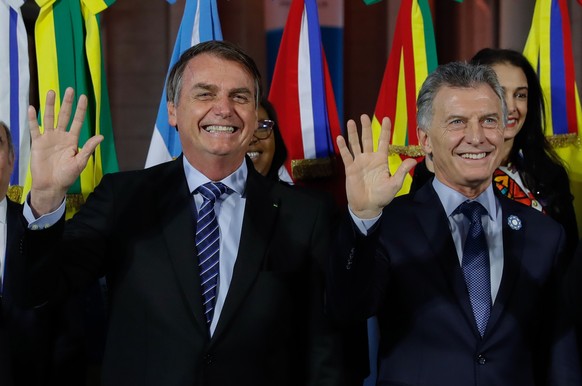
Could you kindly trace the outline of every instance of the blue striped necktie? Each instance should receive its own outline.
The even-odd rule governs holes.
[[[470,222],[469,230],[464,245],[462,263],[462,269],[469,295],[474,316],[480,335],[483,336],[487,325],[490,314],[492,302],[491,295],[490,272],[490,267],[488,247],[481,220],[482,215],[486,215],[487,211],[481,204],[475,201],[461,203],[457,210],[463,214]]]
[[[198,212],[196,235],[195,239],[200,271],[201,285],[203,305],[207,323],[209,326],[212,321],[216,299],[219,270],[219,251],[220,233],[217,219],[215,213],[214,206],[215,202],[220,196],[228,191],[227,186],[219,182],[210,182],[200,186],[195,192],[202,194],[203,202]]]

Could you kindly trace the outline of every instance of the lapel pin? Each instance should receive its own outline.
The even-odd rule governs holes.
[[[521,221],[518,217],[514,215],[510,215],[507,220],[508,224],[509,227],[514,230],[520,230],[522,226],[522,222]]]
[[[278,208],[278,203],[273,203],[273,207]]]

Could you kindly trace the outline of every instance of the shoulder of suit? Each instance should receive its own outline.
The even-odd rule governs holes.
[[[498,198],[502,208],[502,216],[505,220],[512,216],[516,216],[520,219],[522,223],[538,227],[543,228],[545,232],[550,232],[553,228],[558,229],[562,226],[551,217],[533,208],[499,194]]]

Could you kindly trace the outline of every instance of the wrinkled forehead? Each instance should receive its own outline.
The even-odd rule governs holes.
[[[490,86],[486,84],[476,84],[478,85],[468,87],[442,86],[435,95],[433,102],[434,106],[448,110],[457,106],[482,106],[491,109],[493,108],[500,111],[502,110],[502,100]]]

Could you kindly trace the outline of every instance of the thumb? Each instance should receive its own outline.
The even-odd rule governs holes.
[[[393,176],[398,182],[401,187],[403,185],[404,179],[413,167],[417,164],[416,160],[412,158],[408,158],[407,160],[406,158],[398,168]]]
[[[98,145],[103,141],[104,137],[101,135],[96,135],[87,140],[83,147],[82,147],[77,155],[79,161],[86,165],[89,158],[93,153]]]

